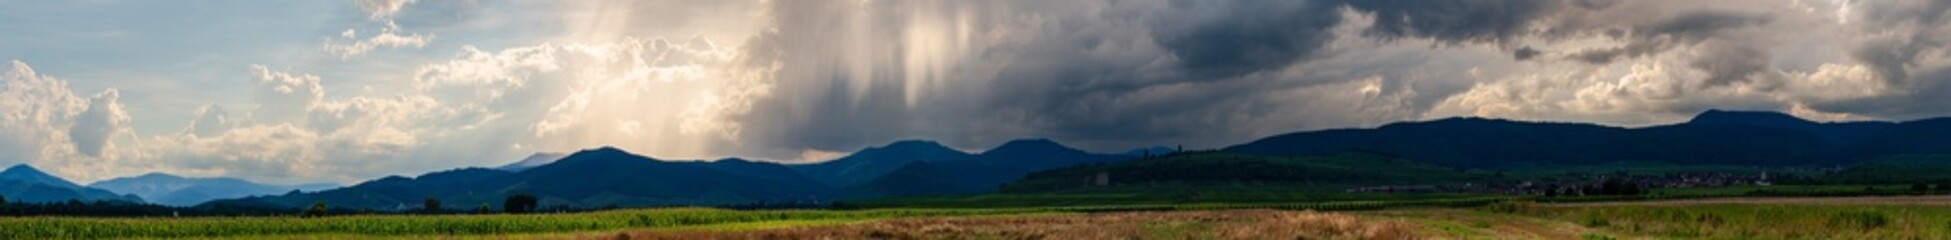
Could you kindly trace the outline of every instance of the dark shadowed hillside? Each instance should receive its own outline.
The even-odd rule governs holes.
[[[531,194],[539,197],[542,207],[563,206],[584,207],[623,206],[708,205],[761,202],[814,202],[826,198],[831,189],[810,179],[777,176],[764,178],[732,173],[714,168],[710,162],[657,160],[606,147],[577,152],[552,163],[517,172],[477,168],[462,169],[431,173],[414,178],[388,177],[340,189],[317,192],[213,202],[219,204],[267,205],[285,207],[305,206],[319,201],[350,208],[370,208],[390,210],[420,208],[419,203],[427,197],[438,197],[448,206],[470,207],[487,204],[498,208],[506,196],[517,194]]]
[[[1951,120],[1936,119],[1897,123],[1879,122],[1817,123],[1778,113],[1760,112],[1708,111],[1686,123],[1642,128],[1621,128],[1587,124],[1526,122],[1475,118],[1455,118],[1424,122],[1395,123],[1372,129],[1343,129],[1283,134],[1227,148],[1231,152],[1279,156],[1316,156],[1352,151],[1367,151],[1387,154],[1454,167],[1488,167],[1518,165],[1554,165],[1636,161],[1684,164],[1749,165],[1765,166],[1786,165],[1842,165],[1890,155],[1951,153]]]
[[[791,165],[791,167],[808,176],[819,180],[824,183],[835,186],[853,186],[867,182],[893,171],[912,162],[943,162],[976,160],[975,156],[942,145],[932,141],[909,140],[892,143],[885,146],[867,148],[838,159],[818,163]]]
[[[512,171],[499,169],[471,168],[436,172],[414,177],[387,177],[340,189],[211,202],[217,205],[262,206],[292,209],[323,201],[334,207],[398,210],[416,209],[426,197],[440,198],[446,206],[477,206],[484,203],[497,208],[509,194],[531,194],[539,197],[543,207],[565,206],[583,208],[622,206],[722,205],[759,203],[778,204],[819,204],[838,199],[845,199],[989,192],[1032,171],[1125,159],[1121,156],[1089,154],[1045,140],[1015,141],[981,154],[970,154],[927,141],[905,141],[867,149],[836,160],[809,164],[784,164],[731,158],[715,161],[674,161],[654,159],[607,147],[582,151],[533,167]]]
[[[807,175],[843,189],[841,197],[850,199],[901,196],[980,193],[994,191],[1003,184],[1016,180],[1029,173],[1054,168],[1123,160],[1129,156],[1094,154],[1071,148],[1046,139],[1025,139],[1011,141],[978,154],[967,153],[928,141],[901,141],[884,146],[864,149],[854,154],[831,161],[810,164],[788,165]]]

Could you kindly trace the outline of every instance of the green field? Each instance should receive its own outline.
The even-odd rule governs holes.
[[[205,238],[269,236],[343,235],[352,236],[439,236],[612,231],[627,229],[696,227],[744,227],[811,222],[839,222],[909,217],[997,215],[1050,214],[1056,211],[1038,209],[889,209],[842,211],[804,210],[766,211],[741,211],[697,208],[675,208],[613,211],[565,214],[493,215],[417,215],[349,216],[314,218],[282,217],[114,218],[48,217],[0,218],[0,239],[100,238]]]
[[[1600,228],[1631,235],[1671,238],[1771,239],[1806,238],[1841,239],[1946,239],[1951,233],[1951,208],[1936,206],[1851,206],[1784,204],[1718,204],[1698,206],[1624,206],[1578,207],[1548,209],[1534,214],[1553,219],[1578,223],[1587,227]]]
[[[559,214],[503,215],[419,215],[345,216],[314,218],[280,217],[98,218],[62,217],[30,217],[0,218],[0,239],[193,238],[417,238],[434,237],[491,238],[560,238],[613,235],[621,233],[777,231],[782,228],[805,229],[840,228],[865,223],[914,219],[983,219],[1000,217],[1087,218],[1104,214],[1232,211],[1227,209],[1269,209],[1283,211],[1332,211],[1360,217],[1359,222],[1337,224],[1408,226],[1420,237],[1476,239],[1543,238],[1627,239],[1648,238],[1750,239],[1944,239],[1951,235],[1951,196],[1898,196],[1833,198],[1734,198],[1557,204],[1541,204],[1522,199],[1490,198],[1407,199],[1277,203],[1219,203],[1110,205],[1037,208],[886,209],[862,210],[762,210],[750,211],[692,208],[648,209]],[[1198,231],[1232,223],[1162,218],[1138,223],[1148,236],[1212,236]],[[1237,219],[1228,221],[1276,221],[1280,219]],[[1012,236],[1007,231],[990,233]]]
[[[0,218],[0,239],[87,238],[205,238],[311,236],[349,236],[386,237],[538,234],[613,231],[632,229],[718,229],[765,228],[811,224],[825,224],[899,218],[960,216],[1009,216],[1142,211],[1181,211],[1239,209],[1269,209],[1338,211],[1433,207],[1474,207],[1510,200],[1509,198],[1477,197],[1463,198],[1365,200],[1302,202],[1151,204],[1074,205],[1031,208],[985,208],[981,207],[921,209],[891,208],[863,210],[734,210],[691,208],[625,210],[583,213],[511,215],[359,215],[316,218],[280,217],[99,218],[77,217],[28,217]]]
[[[1754,239],[1945,239],[1951,236],[1951,207],[1938,202],[1882,203],[1847,203],[1859,198],[1829,202],[1777,203],[1759,202],[1726,202],[1666,205],[1656,204],[1631,204],[1623,205],[1519,207],[1510,211],[1516,214],[1572,223],[1624,236],[1637,236],[1661,238]]]

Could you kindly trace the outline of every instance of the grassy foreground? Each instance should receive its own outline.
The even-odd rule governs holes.
[[[1070,214],[1099,212],[1170,211],[1191,211],[1237,209],[1325,210],[1330,211],[1367,210],[1412,207],[1461,207],[1478,206],[1507,200],[1507,198],[1443,198],[1416,200],[1372,200],[1313,202],[1137,204],[1022,207],[910,208],[882,208],[870,210],[767,210],[748,211],[696,208],[644,209],[562,214],[495,215],[389,215],[341,216],[317,218],[277,217],[220,217],[154,218],[132,217],[99,218],[95,217],[44,217],[0,218],[0,239],[97,238],[196,238],[357,236],[361,238],[380,237],[524,235],[557,235],[565,233],[611,232],[628,229],[691,230],[763,229],[814,224],[821,225],[898,218],[931,217]]]
[[[1783,198],[1761,198],[1562,204],[1507,203],[1472,209],[1431,209],[1374,211],[1359,214],[1374,220],[1407,222],[1419,228],[1418,237],[1447,239],[1506,239],[1521,238],[1544,239],[1951,239],[1951,202],[1951,196],[1912,196],[1907,197]]]
[[[1732,204],[1637,206],[1622,205],[1606,206],[1557,207],[1529,210],[1524,214],[1578,224],[1585,227],[1603,229],[1624,235],[1664,238],[1751,239],[1951,239],[1951,207],[1936,205],[1844,205],[1822,204]]]
[[[1951,239],[1951,196],[1898,196],[1890,197],[1798,198],[1737,198],[1565,204],[1543,204],[1516,202],[1464,208],[1420,207],[1360,211],[1330,212],[1271,210],[1214,210],[1180,209],[1169,211],[1117,212],[1022,217],[951,217],[907,218],[829,225],[731,231],[629,231],[603,236],[636,239],[748,239],[811,238],[836,235],[840,238],[999,239],[1343,239]]]
[[[1387,202],[1343,202],[1300,204],[1205,204],[1038,208],[1011,208],[741,211],[697,208],[647,209],[565,214],[539,214],[529,215],[349,216],[318,218],[272,217],[106,218],[53,217],[0,218],[0,239],[199,238],[494,238],[766,239],[831,237],[848,238],[1119,238],[1200,238],[1462,239],[1951,239],[1951,196],[1902,196],[1892,197],[1802,198],[1735,198],[1552,204],[1508,202],[1485,205],[1459,205],[1487,199],[1461,199]],[[1314,210],[1348,210],[1339,212],[1318,212]]]
[[[781,223],[816,221],[850,221],[910,217],[998,215],[1055,213],[1049,210],[1029,209],[888,209],[845,211],[805,210],[765,211],[740,211],[698,208],[677,208],[609,211],[588,213],[511,215],[365,216],[350,216],[315,218],[277,217],[121,218],[43,217],[0,218],[0,239],[196,238],[215,238],[261,236],[345,235],[356,236],[443,236],[612,231],[641,228],[672,228],[694,226]]]

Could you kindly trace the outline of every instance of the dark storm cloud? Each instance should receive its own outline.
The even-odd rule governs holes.
[[[1374,17],[1372,25],[1363,31],[1364,35],[1384,40],[1408,38],[1425,38],[1453,44],[1468,43],[1506,43],[1514,37],[1529,34],[1529,28],[1535,20],[1566,7],[1567,1],[1539,0],[1476,0],[1452,1],[1377,0],[1322,0],[1310,1],[1173,1],[1174,17],[1157,19],[1151,37],[1163,47],[1172,52],[1193,78],[1225,78],[1287,66],[1310,57],[1335,36],[1328,29],[1343,22],[1340,12],[1344,9]],[[1600,8],[1590,1],[1576,1],[1581,8]]]
[[[1870,65],[1876,69],[1880,78],[1889,83],[1900,83],[1910,80],[1910,75],[1905,68],[1913,67],[1920,54],[1930,49],[1942,48],[1945,44],[1942,37],[1951,37],[1941,33],[1933,34],[1932,27],[1945,25],[1949,20],[1945,16],[1951,13],[1951,1],[1889,1],[1865,6],[1865,15],[1869,22],[1862,24],[1870,28],[1904,34],[1878,37],[1866,41],[1850,51],[1850,58]]]
[[[1387,39],[1418,37],[1449,41],[1500,43],[1506,41],[1513,36],[1528,34],[1530,24],[1541,17],[1562,8],[1567,1],[1545,0],[1468,0],[1446,1],[1394,0],[1352,0],[1347,4],[1351,9],[1375,15],[1375,24],[1365,31],[1366,35]]]
[[[1779,42],[1781,21],[1820,22],[1834,14],[1811,14],[1774,2],[1472,0],[1450,1],[1360,0],[1295,1],[933,2],[899,2],[871,5],[775,1],[771,30],[747,41],[747,65],[774,69],[773,95],[755,103],[750,114],[736,118],[746,127],[742,137],[762,141],[759,147],[845,151],[897,139],[927,138],[962,147],[984,147],[1016,137],[1047,137],[1091,147],[1165,143],[1225,144],[1290,129],[1335,127],[1418,118],[1464,93],[1515,78],[1578,78],[1519,83],[1463,104],[1493,104],[1513,108],[1543,108],[1530,118],[1562,119],[1563,115],[1610,116],[1608,111],[1672,112],[1721,107],[1786,108],[1784,80],[1806,78],[1810,69],[1781,70],[1772,65],[1782,56],[1809,56],[1800,52],[1783,53]],[[967,19],[971,51],[943,71],[913,68],[915,47],[891,40],[913,37],[905,23],[934,18]],[[1938,43],[1925,40],[1939,35],[1905,36],[1842,53],[1867,63],[1883,75],[1899,75]],[[1639,65],[1653,60],[1676,63],[1601,76],[1575,69],[1534,73],[1526,66],[1571,66],[1598,69],[1623,60]],[[1936,11],[1905,11],[1915,18],[1891,18],[1922,26],[1943,21]],[[1839,100],[1826,102],[1822,111],[1855,106]],[[904,80],[921,72],[943,76],[927,81]],[[1462,114],[1481,112],[1483,105],[1465,105]],[[1615,74],[1639,74],[1631,81]],[[1547,61],[1538,65],[1510,61]]]
[[[1951,99],[1942,96],[1951,96],[1951,67],[1940,67],[1921,71],[1915,75],[1919,81],[1906,85],[1906,94],[1894,94],[1852,99],[1825,101],[1811,101],[1808,106],[1819,111],[1860,114],[1900,120],[1909,120],[1926,118],[1945,117],[1945,109],[1951,108]]]
[[[1343,12],[1376,16],[1377,21],[1361,31],[1367,36],[1387,42],[1409,38],[1421,38],[1450,43],[1498,43],[1523,35],[1531,20],[1563,7],[1559,1],[1464,1],[1423,5],[1399,1],[1176,1],[1161,9],[1144,9],[1136,15],[1149,15],[1148,36],[1179,63],[1171,68],[1155,68],[1151,60],[1100,58],[1088,52],[1112,35],[1053,34],[1011,49],[991,49],[997,58],[989,62],[1011,62],[995,78],[986,82],[985,104],[977,112],[1014,113],[980,117],[991,122],[1024,125],[1042,136],[1085,141],[1167,141],[1222,142],[1263,133],[1252,132],[1266,126],[1238,126],[1275,117],[1276,112],[1315,108],[1306,104],[1273,99],[1277,92],[1289,92],[1379,77],[1405,80],[1416,73],[1399,68],[1417,63],[1359,64],[1333,69],[1315,69],[1301,75],[1287,75],[1280,70],[1326,57],[1323,48],[1339,36],[1331,29],[1346,22]],[[1432,95],[1416,95],[1407,106],[1422,108],[1468,85],[1423,84],[1411,86],[1396,80],[1375,83],[1388,88],[1409,88]],[[1080,23],[1059,25],[1087,28],[1102,25],[1093,18],[1063,19]],[[1092,33],[1090,29],[1062,29],[1063,33]],[[1316,121],[1339,118],[1319,116]],[[1362,99],[1338,99],[1334,101],[1358,101]],[[1219,128],[1200,126],[1236,126]]]
[[[1856,60],[1870,65],[1875,68],[1880,78],[1889,83],[1900,83],[1910,78],[1906,68],[1913,65],[1914,61],[1924,49],[1940,46],[1935,40],[1920,38],[1901,39],[1897,38],[1883,38],[1869,41],[1859,46],[1850,52],[1850,56]]]
[[[1169,18],[1156,20],[1160,23],[1152,29],[1152,38],[1177,57],[1181,66],[1195,75],[1216,78],[1225,78],[1272,68],[1282,67],[1314,54],[1320,47],[1334,38],[1334,34],[1325,30],[1340,23],[1339,5],[1330,1],[1173,1],[1172,7],[1186,15],[1199,16],[1192,19]]]
[[[1847,58],[1870,67],[1882,84],[1900,90],[1890,94],[1854,99],[1846,99],[1811,102],[1811,107],[1821,111],[1851,113],[1897,119],[1912,119],[1944,116],[1951,107],[1951,98],[1943,97],[1951,94],[1951,65],[1941,64],[1950,54],[1944,39],[1951,39],[1951,29],[1941,27],[1951,22],[1951,1],[1918,0],[1914,1],[1869,1],[1860,6],[1864,21],[1856,23],[1865,32],[1874,33],[1847,50]],[[1941,62],[1933,65],[1925,62]]]
[[[1767,50],[1744,42],[1728,42],[1742,40],[1734,39],[1701,45],[1702,54],[1691,61],[1689,66],[1710,75],[1704,82],[1705,87],[1726,86],[1735,82],[1750,80],[1751,76],[1769,69],[1768,63],[1771,59]],[[1638,31],[1652,35],[1647,37],[1673,39],[1681,44],[1693,44],[1707,41],[1730,30],[1763,25],[1772,20],[1767,15],[1708,11],[1685,14],[1675,18],[1644,27]]]
[[[848,151],[893,140],[923,138],[922,133],[939,130],[915,125],[928,125],[936,121],[915,116],[967,116],[963,114],[928,115],[923,112],[949,112],[968,109],[943,104],[910,109],[906,91],[911,83],[902,80],[907,71],[926,71],[899,67],[912,46],[900,40],[909,36],[907,24],[942,15],[967,13],[966,17],[981,18],[980,9],[989,7],[980,2],[948,2],[938,5],[920,1],[865,5],[823,1],[776,1],[770,7],[772,28],[746,40],[742,62],[746,66],[766,70],[771,95],[754,103],[750,114],[739,116],[742,144],[723,146],[734,152],[774,151],[773,156],[798,153],[778,153],[777,149],[815,149],[831,151]],[[978,21],[976,27],[989,30],[987,25]]]
[[[1521,61],[1530,60],[1544,53],[1529,46],[1525,46],[1513,51],[1513,56],[1515,60]]]
[[[1750,45],[1730,44],[1714,44],[1705,49],[1704,54],[1690,62],[1690,67],[1703,71],[1709,74],[1704,83],[1707,87],[1726,86],[1737,82],[1749,80],[1753,76],[1768,69],[1768,60],[1772,59],[1767,51]]]
[[[1664,52],[1674,48],[1689,46],[1711,39],[1729,30],[1761,25],[1769,22],[1769,17],[1764,15],[1714,11],[1694,11],[1668,19],[1641,26],[1634,26],[1630,32],[1617,30],[1607,30],[1607,35],[1627,41],[1624,45],[1610,48],[1589,49],[1575,52],[1566,57],[1570,59],[1595,64],[1606,64],[1621,58],[1637,58]]]
[[[759,139],[777,147],[844,151],[901,138],[932,138],[957,146],[980,146],[1018,137],[1049,137],[1076,142],[1137,142],[1185,141],[1213,144],[1265,133],[1248,131],[1279,126],[1212,128],[1265,120],[1278,111],[1298,109],[1297,104],[1347,108],[1351,104],[1295,103],[1269,98],[1277,91],[1293,92],[1318,86],[1357,87],[1346,83],[1377,77],[1397,79],[1414,74],[1395,65],[1349,65],[1342,69],[1291,75],[1279,71],[1323,56],[1326,45],[1340,37],[1332,29],[1345,23],[1344,13],[1371,15],[1378,20],[1360,33],[1386,42],[1420,37],[1453,44],[1503,43],[1525,34],[1534,19],[1566,6],[1562,1],[1490,0],[1442,2],[1322,0],[1293,1],[1044,2],[970,3],[942,4],[972,12],[974,32],[1011,32],[961,64],[963,68],[993,70],[992,74],[953,73],[942,87],[956,91],[924,95],[914,107],[902,103],[912,82],[897,79],[913,69],[849,69],[848,62],[879,61],[872,57],[848,56],[847,41],[904,38],[903,28],[872,25],[855,30],[840,12],[884,22],[910,22],[922,17],[901,13],[933,11],[928,4],[906,2],[855,9],[856,5],[800,2],[776,2],[774,29],[748,41],[748,66],[780,66],[774,88],[786,89],[755,105],[752,116],[745,116],[746,138]],[[1415,89],[1433,94],[1414,96],[1413,106],[1425,107],[1468,84],[1409,85],[1393,80],[1374,83],[1378,87]],[[899,56],[912,49],[867,49],[867,53]],[[1358,102],[1365,94],[1348,90],[1337,93]],[[868,32],[869,36],[840,36],[847,32]]]
[[[1715,11],[1698,11],[1685,14],[1663,21],[1641,27],[1635,32],[1643,38],[1662,37],[1675,38],[1690,41],[1699,41],[1716,35],[1725,30],[1745,27],[1763,24],[1769,21],[1769,17],[1765,15]]]

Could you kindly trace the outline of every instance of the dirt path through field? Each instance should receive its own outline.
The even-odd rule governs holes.
[[[1886,196],[1864,197],[1750,197],[1674,200],[1641,201],[1604,202],[1582,203],[1553,203],[1544,205],[1551,206],[1668,206],[1714,204],[1807,204],[1860,205],[1951,205],[1951,195],[1939,195],[1937,196]]]

